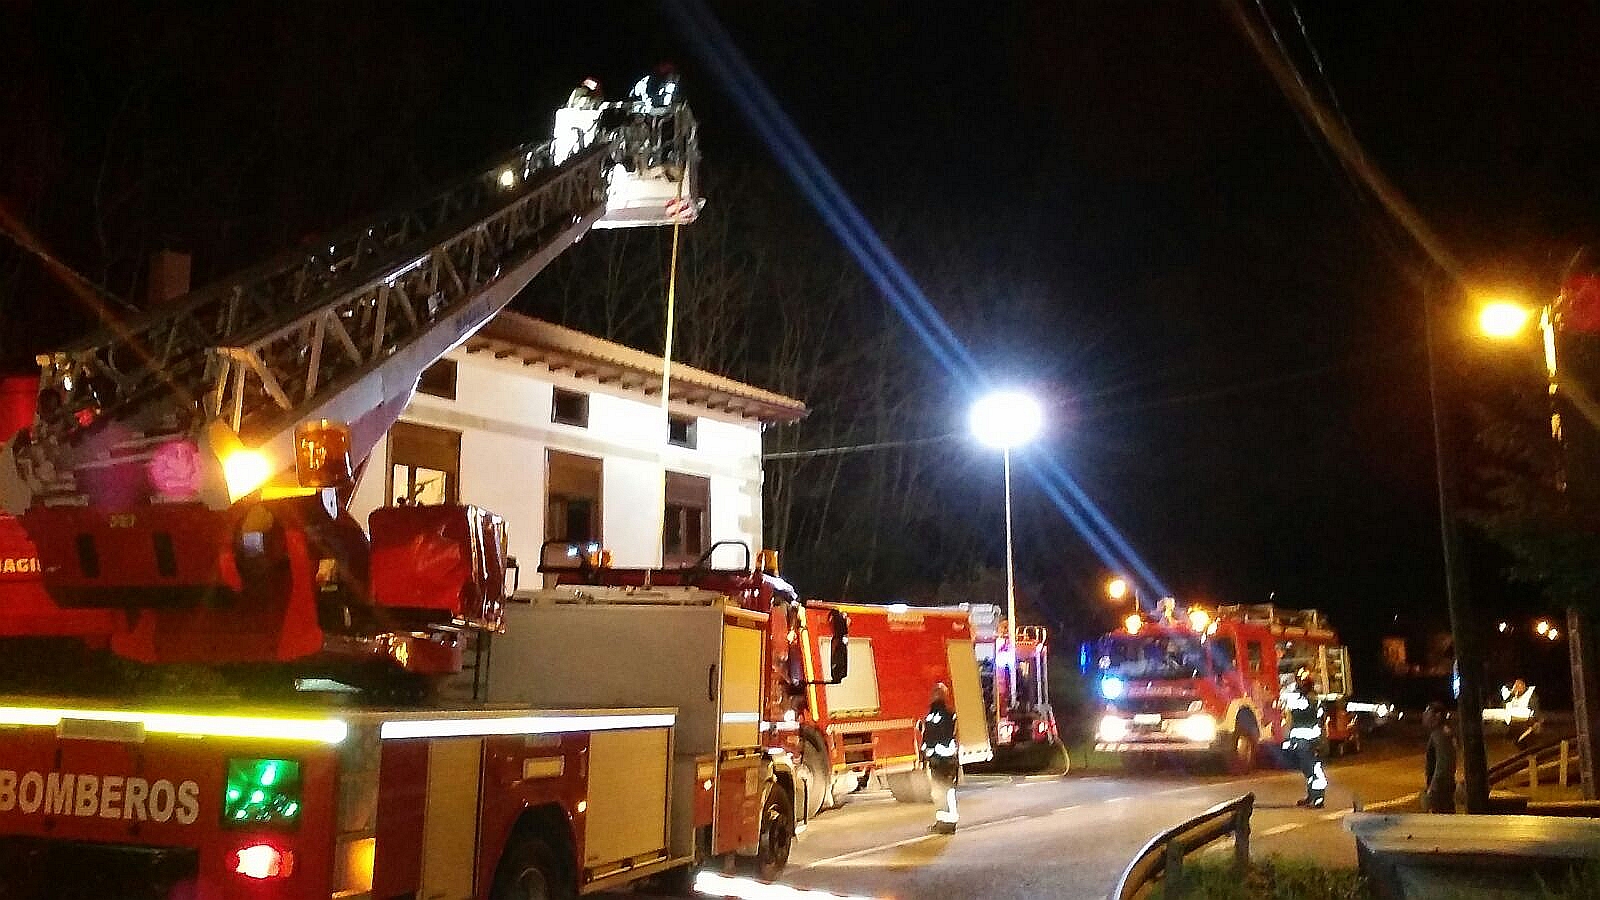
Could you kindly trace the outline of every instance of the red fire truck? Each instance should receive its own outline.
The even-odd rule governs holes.
[[[799,802],[808,816],[840,803],[846,795],[876,782],[905,802],[929,802],[926,774],[919,769],[917,724],[926,712],[932,684],[942,682],[950,686],[958,715],[961,762],[986,762],[992,755],[981,714],[983,705],[968,613],[964,608],[853,604],[806,600],[776,573],[776,555],[768,551],[751,562],[748,548],[725,542],[711,548],[699,564],[675,569],[613,568],[579,548],[552,542],[544,548],[541,569],[552,584],[662,592],[691,588],[719,592],[768,619],[767,690],[761,725],[767,748],[782,751],[798,759]],[[745,553],[744,566],[713,568],[709,562],[731,548]]]
[[[594,891],[661,874],[683,880],[697,860],[723,853],[749,857],[766,876],[782,868],[796,827],[792,760],[761,745],[753,713],[767,703],[766,615],[703,596],[661,609],[536,601],[511,607],[502,521],[471,506],[378,509],[364,530],[345,511],[354,474],[407,402],[422,370],[483,325],[554,257],[598,223],[621,226],[693,219],[699,198],[655,215],[641,198],[654,189],[680,201],[697,157],[687,109],[673,109],[670,149],[649,134],[653,109],[594,122],[580,146],[529,145],[417,204],[282,255],[43,358],[35,408],[0,452],[0,538],[17,577],[0,585],[1,670],[56,636],[109,650],[107,665],[50,672],[58,696],[30,693],[0,698],[0,896],[25,900],[93,898],[535,898]],[[520,660],[487,637],[513,626],[561,634],[554,659]],[[640,139],[675,168],[614,165]],[[615,665],[623,641],[651,670]],[[524,682],[526,666],[541,666],[538,684]]]
[[[1049,700],[1047,630],[1042,626],[1019,626],[1014,637],[998,606],[992,604],[972,604],[969,609],[976,640],[975,647],[982,676],[991,737],[998,765],[1034,768],[1052,765],[1065,770],[1071,762],[1060,740],[1053,709]]]
[[[1219,760],[1232,772],[1248,772],[1256,764],[1258,748],[1287,740],[1288,722],[1279,700],[1281,691],[1302,674],[1311,675],[1330,712],[1323,731],[1332,745],[1352,739],[1352,722],[1337,702],[1350,693],[1348,655],[1324,617],[1316,611],[1281,610],[1269,605],[1223,606],[1214,613],[1195,607],[1185,610],[1169,603],[1159,615],[1130,614],[1121,628],[1100,639],[1088,654],[1104,705],[1097,731],[1097,750],[1122,754],[1131,768],[1152,767],[1164,758],[1203,756]]]

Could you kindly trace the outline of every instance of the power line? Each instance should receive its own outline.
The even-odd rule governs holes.
[[[953,432],[943,435],[895,441],[887,441],[845,446],[792,451],[785,451],[763,454],[762,461],[802,459],[826,456],[832,456],[937,443],[949,441],[962,437],[962,432]]]

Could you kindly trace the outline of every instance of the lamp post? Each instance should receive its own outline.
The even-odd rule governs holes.
[[[1445,591],[1459,679],[1457,710],[1462,749],[1463,781],[1467,812],[1480,814],[1488,811],[1487,763],[1482,720],[1482,668],[1471,629],[1471,616],[1460,571],[1457,531],[1454,519],[1454,483],[1449,474],[1445,422],[1442,414],[1434,332],[1433,301],[1426,290],[1423,297],[1423,318],[1430,406],[1434,442],[1436,484],[1439,506],[1442,559],[1445,571]]]
[[[1016,618],[1011,485],[1011,449],[1033,441],[1043,425],[1043,415],[1039,403],[1027,393],[1009,390],[994,392],[979,399],[972,407],[969,420],[971,431],[979,442],[1003,452],[1004,479],[1006,592],[1008,632],[1014,638],[1018,627]]]

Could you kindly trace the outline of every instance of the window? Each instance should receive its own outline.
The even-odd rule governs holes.
[[[1263,664],[1261,643],[1255,641],[1251,641],[1246,644],[1248,669],[1252,672],[1259,672]]]
[[[670,563],[683,564],[696,562],[704,553],[709,543],[709,478],[667,472],[666,476],[663,533],[663,561]]]
[[[457,374],[457,361],[442,358],[424,370],[419,379],[417,392],[451,400],[456,399]]]
[[[669,420],[669,444],[692,449],[696,447],[697,437],[697,418],[686,416],[670,415]]]
[[[588,427],[589,397],[584,393],[554,388],[552,404],[552,422],[581,427]]]
[[[388,440],[389,468],[388,505],[431,505],[459,503],[460,433],[452,431],[400,421],[390,429]]]
[[[545,540],[578,544],[598,543],[602,541],[601,525],[602,521],[602,460],[552,450],[547,452],[546,510]]]
[[[1212,674],[1226,674],[1234,671],[1237,650],[1233,639],[1226,637],[1216,637],[1207,642]]]

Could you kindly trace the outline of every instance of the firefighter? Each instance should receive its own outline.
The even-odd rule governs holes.
[[[933,689],[929,710],[921,724],[921,753],[926,763],[931,787],[931,797],[935,806],[935,821],[931,830],[945,834],[953,834],[958,820],[955,789],[960,773],[959,753],[956,735],[956,717],[950,706],[948,687],[943,683],[936,683]]]
[[[567,108],[584,109],[597,109],[603,101],[603,95],[599,81],[592,77],[585,77],[571,93],[566,103]]]
[[[1321,704],[1312,681],[1308,676],[1292,683],[1281,699],[1290,716],[1289,740],[1283,745],[1301,771],[1306,781],[1307,795],[1295,804],[1301,807],[1320,808],[1324,806],[1327,781],[1319,750],[1323,734]]]
[[[670,63],[661,63],[655,71],[640,78],[631,91],[630,99],[640,103],[648,108],[666,109],[679,99],[679,78],[674,66]]]
[[[1448,725],[1448,713],[1445,704],[1435,701],[1429,704],[1424,713],[1423,722],[1429,733],[1425,761],[1425,786],[1421,796],[1423,811],[1431,813],[1455,813],[1456,763],[1457,755],[1454,732]]]
[[[1519,750],[1525,748],[1540,729],[1539,710],[1534,687],[1529,685],[1523,679],[1517,678],[1509,689],[1502,688],[1502,694],[1505,704],[1505,714],[1508,733]]]

